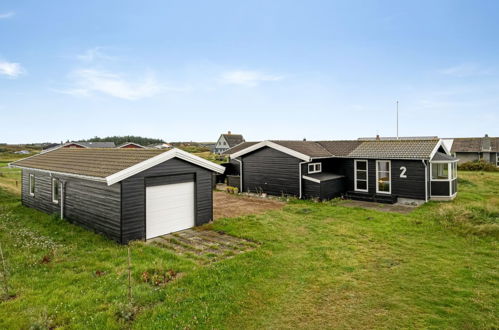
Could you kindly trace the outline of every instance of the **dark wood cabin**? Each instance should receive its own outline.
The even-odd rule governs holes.
[[[223,167],[191,154],[178,149],[165,150],[145,149],[113,149],[61,148],[14,162],[10,165],[22,169],[22,204],[50,214],[57,214],[61,217],[102,234],[120,243],[126,243],[132,240],[144,240],[206,223],[213,219],[212,172],[223,173]]]
[[[282,196],[295,196],[301,198],[326,200],[336,197],[340,197],[389,203],[400,201],[408,202],[412,201],[445,200],[453,199],[457,193],[457,159],[451,156],[440,139],[406,139],[402,140],[386,140],[316,141],[265,141],[244,146],[229,150],[232,165],[236,168],[228,179],[242,191]]]

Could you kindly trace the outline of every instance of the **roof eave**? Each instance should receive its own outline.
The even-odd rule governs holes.
[[[170,150],[155,156],[118,172],[108,176],[105,179],[109,186],[150,168],[173,158],[178,158],[213,171],[219,173],[224,173],[225,167],[219,165],[192,154],[176,148]]]

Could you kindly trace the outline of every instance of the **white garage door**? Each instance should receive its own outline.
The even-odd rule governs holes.
[[[146,190],[146,238],[151,238],[189,228],[195,226],[194,186],[194,182],[179,183],[147,187]]]

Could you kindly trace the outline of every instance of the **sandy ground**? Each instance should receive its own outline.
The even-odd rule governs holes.
[[[280,209],[286,204],[280,201],[255,197],[241,196],[237,196],[224,192],[216,191],[213,193],[214,203],[214,219],[235,217],[252,214],[258,214],[271,210]]]

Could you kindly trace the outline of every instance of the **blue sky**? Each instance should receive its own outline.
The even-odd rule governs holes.
[[[0,6],[0,142],[13,143],[70,140],[109,135],[139,135],[162,138],[168,141],[214,141],[223,130],[241,133],[249,140],[274,139],[347,139],[373,135],[392,136],[396,133],[395,100],[400,101],[400,135],[472,136],[499,135],[499,1],[150,1],[1,1]]]

